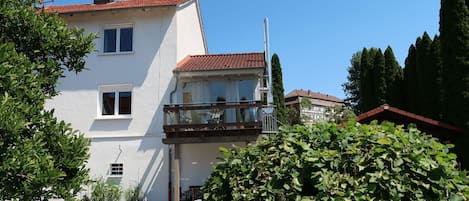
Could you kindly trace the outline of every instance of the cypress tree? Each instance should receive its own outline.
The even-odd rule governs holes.
[[[369,72],[371,63],[369,56],[370,57],[368,50],[365,47],[362,51],[360,63],[359,74],[359,88],[360,94],[359,109],[364,112],[368,110],[370,99],[371,94],[369,88],[371,88],[371,83],[366,83],[366,79],[371,72]]]
[[[440,19],[440,29],[441,55],[443,67],[442,72],[443,77],[442,81],[444,90],[443,101],[444,120],[457,125],[469,128],[469,42],[469,13],[466,1],[462,0],[441,0]]]
[[[347,105],[351,107],[354,112],[354,113],[359,114],[360,112],[359,106],[360,96],[360,68],[361,56],[362,52],[358,51],[352,55],[351,64],[352,65],[348,67],[348,72],[347,81],[342,86],[347,98],[344,100]]]
[[[374,83],[375,83],[373,74],[374,58],[377,52],[377,48],[371,48],[369,49],[363,48],[360,63],[360,79],[359,83],[360,89],[360,102],[359,100],[360,108],[359,106],[361,112],[365,112],[373,108],[376,102],[375,89]]]
[[[387,93],[386,95],[387,103],[393,106],[400,108],[402,108],[403,104],[403,98],[401,90],[403,79],[402,69],[398,63],[393,52],[392,48],[389,46],[385,49],[384,55],[386,74],[386,79]]]
[[[374,55],[372,71],[373,89],[372,88],[373,93],[372,98],[371,109],[378,106],[383,104],[386,103],[386,93],[387,89],[386,82],[386,76],[385,61],[384,56],[381,50],[382,49],[378,49],[375,55]]]
[[[432,43],[430,50],[428,61],[429,61],[429,66],[427,67],[427,71],[425,79],[426,84],[423,90],[426,97],[425,111],[424,115],[434,119],[441,120],[442,106],[441,107],[442,101],[442,92],[441,77],[442,65],[440,51],[440,40],[438,36],[435,36]]]
[[[276,107],[276,113],[278,121],[282,122],[284,124],[289,124],[286,107],[285,104],[284,91],[281,64],[279,58],[277,54],[273,54],[272,59],[271,57],[272,73],[272,88],[274,103]]]
[[[412,112],[416,112],[413,110],[415,110],[417,103],[415,92],[417,89],[415,81],[416,81],[416,51],[417,51],[414,45],[413,44],[409,47],[408,54],[408,55],[405,61],[404,76],[405,101],[404,102],[405,110]],[[419,39],[416,40],[419,41]]]
[[[426,116],[429,114],[428,110],[432,108],[429,101],[428,97],[434,95],[428,89],[428,85],[430,76],[429,75],[431,70],[431,66],[433,65],[430,61],[432,41],[426,32],[424,32],[423,36],[417,40],[416,45],[416,70],[415,79],[416,89],[413,93],[418,104],[416,104],[413,112]]]

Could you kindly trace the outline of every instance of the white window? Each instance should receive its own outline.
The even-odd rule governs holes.
[[[112,176],[121,177],[123,174],[123,163],[111,163],[110,166],[110,176]]]
[[[103,53],[118,53],[133,52],[133,28],[132,24],[120,24],[118,25],[110,25],[104,26],[103,34],[102,39],[103,37]]]
[[[127,118],[131,116],[132,110],[132,84],[119,84],[117,85],[103,85],[99,86],[99,90],[98,113],[98,117],[105,118]]]

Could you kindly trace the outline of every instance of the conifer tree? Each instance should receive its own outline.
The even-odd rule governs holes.
[[[415,106],[413,112],[426,116],[428,114],[428,110],[432,108],[429,105],[428,97],[432,95],[427,89],[427,84],[429,81],[429,74],[431,69],[430,66],[433,65],[430,61],[430,56],[432,43],[431,39],[425,31],[423,36],[417,39],[416,46],[416,72],[414,80],[416,85],[417,90],[413,91],[414,97],[418,103]]]
[[[289,122],[286,108],[285,104],[284,91],[282,73],[281,64],[279,58],[277,54],[273,54],[271,61],[272,69],[272,88],[273,94],[274,104],[276,108],[277,119],[284,124],[289,124]]]
[[[384,56],[381,50],[382,49],[378,49],[375,55],[374,55],[372,71],[373,89],[372,101],[370,110],[371,109],[385,103],[386,103],[386,93],[387,89],[386,82],[386,76],[385,61]]]
[[[347,80],[348,81],[343,84],[342,85],[344,91],[347,97],[345,100],[345,103],[352,108],[352,109],[355,114],[359,114],[360,112],[359,106],[360,96],[360,63],[362,51],[358,51],[352,55],[351,64],[352,65],[348,67],[348,73]]]
[[[439,36],[435,35],[433,40],[429,56],[429,63],[431,64],[428,68],[427,78],[427,82],[424,90],[427,95],[426,99],[428,99],[426,110],[428,117],[438,120],[442,120],[442,81],[442,66],[440,50],[440,41]]]
[[[416,107],[417,103],[418,100],[416,98],[415,91],[417,91],[416,76],[416,51],[417,51],[413,43],[409,48],[408,53],[408,55],[405,61],[404,76],[405,101],[404,109],[411,112],[415,112],[414,110],[417,106]]]
[[[443,67],[442,71],[443,93],[443,102],[444,120],[459,126],[464,126],[469,129],[469,57],[469,14],[467,0],[441,0],[440,19],[440,31],[441,55]]]
[[[387,96],[386,94],[387,103],[391,105],[396,107],[401,108],[403,104],[403,97],[401,91],[402,84],[403,80],[402,69],[398,63],[393,52],[392,48],[389,46],[385,49],[384,55],[386,72],[386,76]]]

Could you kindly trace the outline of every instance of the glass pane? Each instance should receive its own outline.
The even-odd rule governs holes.
[[[108,29],[104,30],[104,52],[116,52],[116,32],[117,34],[116,29]]]
[[[254,99],[255,83],[255,81],[253,80],[239,80],[238,83],[238,90],[240,102],[245,101],[249,101]]]
[[[218,82],[210,82],[209,86],[210,90],[210,102],[226,102],[226,89],[225,82],[220,81]]]
[[[121,52],[128,51],[132,51],[132,42],[133,28],[121,28],[120,31],[120,50]]]
[[[107,92],[102,94],[102,115],[114,115],[115,99],[115,93],[113,92]]]
[[[131,114],[131,92],[119,92],[119,114]]]

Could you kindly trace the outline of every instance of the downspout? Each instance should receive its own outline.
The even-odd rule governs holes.
[[[169,162],[168,167],[169,165],[168,172],[169,177],[168,184],[168,201],[172,201],[172,168],[173,164],[172,163],[173,159],[172,158],[173,145],[169,144],[171,145],[168,145],[168,152]],[[176,81],[174,89],[170,92],[170,104],[173,104],[173,96],[176,92],[178,87],[178,71],[173,71],[174,74],[176,78]]]

